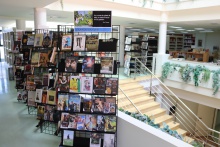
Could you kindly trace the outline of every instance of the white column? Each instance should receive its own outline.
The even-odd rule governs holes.
[[[159,31],[159,43],[158,54],[165,54],[166,52],[166,42],[167,28],[167,22],[160,22]]]
[[[45,8],[35,8],[34,11],[34,23],[35,29],[42,29],[47,28],[47,23],[46,25],[47,21],[47,17],[46,10]]]
[[[120,45],[119,56],[120,66],[122,67],[124,64],[124,49],[125,45],[124,47],[125,43],[125,27],[122,25],[120,25],[120,38],[119,47]]]
[[[25,30],[26,28],[26,21],[21,19],[17,19],[16,22],[16,29],[19,30]]]

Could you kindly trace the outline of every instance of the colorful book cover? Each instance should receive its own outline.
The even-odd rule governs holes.
[[[82,67],[82,72],[89,73],[93,73],[94,71],[95,57],[93,56],[85,56],[83,60]]]
[[[69,92],[70,81],[68,80],[70,80],[69,77],[70,75],[66,73],[62,73],[64,74],[60,74],[58,78],[58,83],[57,81],[58,85],[57,84],[58,88],[58,91],[65,92]]]
[[[115,147],[115,134],[106,134],[105,132],[104,137],[103,147]]]
[[[68,128],[75,129],[77,129],[77,116],[73,114],[70,114],[69,117],[69,123]]]
[[[70,87],[69,92],[80,93],[80,89],[81,77],[79,76],[70,76]]]
[[[58,97],[57,110],[64,111],[70,110],[68,108],[69,103],[68,105],[68,103],[69,95],[64,93],[58,93]]]
[[[36,88],[36,86],[34,85],[26,85],[26,90],[35,90]]]
[[[69,110],[72,112],[80,112],[81,104],[81,96],[76,94],[69,94]]]
[[[93,82],[93,93],[96,94],[105,94],[105,88],[106,82],[106,78],[100,77],[94,77]]]
[[[41,118],[45,118],[44,117],[45,106],[42,106],[38,105],[37,110],[37,116]]]
[[[23,34],[22,41],[22,45],[27,45],[28,37],[28,35],[27,34]]]
[[[21,41],[14,41],[14,44],[12,52],[17,53],[20,51]]]
[[[22,65],[23,55],[19,55],[15,56],[15,65],[20,66]]]
[[[45,73],[43,75],[43,84],[44,86],[48,86],[49,84],[49,74]]]
[[[55,107],[56,106],[46,105],[45,108],[44,116],[44,120],[53,121],[54,121],[53,118],[53,114]]]
[[[65,72],[77,72],[77,69],[78,57],[77,57],[71,56],[73,57],[67,57],[65,61]]]
[[[117,95],[118,93],[118,79],[116,78],[107,78],[106,83],[106,94],[110,94]]]
[[[34,85],[34,75],[27,75],[26,85]]]
[[[86,116],[85,125],[85,130],[92,131],[97,131],[97,116],[95,115],[91,115],[87,114]]]
[[[97,118],[97,131],[104,131],[105,125],[105,119],[104,115],[98,115]]]
[[[27,90],[23,90],[21,94],[22,95],[22,99],[26,101],[28,98],[28,91]]]
[[[91,133],[90,140],[90,147],[101,147],[101,135],[97,133]]]
[[[115,109],[116,102],[116,98],[114,97],[105,97],[104,102],[104,113],[111,114],[115,114],[116,108]]]
[[[41,89],[36,89],[35,100],[35,102],[40,103],[42,102],[42,94],[43,90]]]
[[[39,75],[34,75],[34,81],[35,85],[42,85],[42,78],[43,78],[41,74],[37,74]]]
[[[62,113],[61,116],[61,124],[60,128],[68,128],[69,122],[69,113]]]
[[[105,131],[108,132],[116,132],[116,116],[107,116],[106,114],[105,119]]]
[[[38,66],[39,58],[39,52],[32,52],[31,61],[31,65],[36,66]]]
[[[48,53],[46,52],[41,52],[39,55],[39,61],[38,65],[42,67],[47,67],[47,62],[49,62],[48,55]]]
[[[74,35],[74,42],[73,51],[85,51],[85,42],[86,36],[84,35]]]
[[[25,61],[29,61],[30,57],[30,49],[23,49],[23,60]]]
[[[96,96],[93,100],[92,109],[93,113],[103,113],[104,105],[104,98],[97,98]]]
[[[48,90],[47,95],[47,104],[55,105],[56,103],[56,91],[50,90]]]
[[[86,51],[98,51],[98,46],[99,42],[98,38],[98,34],[93,34],[89,35],[86,35]]]
[[[23,100],[22,97],[22,91],[24,90],[18,90],[17,93],[17,100]]]
[[[77,130],[85,130],[85,115],[83,114],[78,114],[77,119]]]
[[[47,98],[47,91],[43,91],[42,94],[42,103],[44,103],[45,105]]]
[[[63,35],[62,38],[62,51],[71,51],[72,45],[72,35],[70,34],[65,34],[67,35]]]
[[[74,144],[74,131],[68,130],[64,130],[63,133],[63,145],[66,146],[71,146],[72,147]]]
[[[100,73],[107,74],[113,74],[113,69],[114,69],[113,65],[114,65],[113,57],[101,57],[100,62],[101,60],[101,68]]]
[[[81,93],[92,93],[93,87],[93,77],[81,77]]]
[[[92,99],[89,97],[85,97],[87,96],[83,97],[83,112],[91,112],[92,104]]]
[[[35,34],[34,45],[36,47],[42,47],[43,39],[43,34]]]
[[[34,34],[28,34],[27,45],[34,45],[34,38],[35,38]]]
[[[24,66],[24,74],[26,74],[27,75],[32,73],[31,65],[29,64],[28,64]]]
[[[33,91],[28,91],[28,101],[27,105],[30,106],[36,106],[35,103],[35,93],[37,92]]]
[[[43,36],[43,42],[42,43],[43,47],[46,47],[44,48],[51,46],[52,42],[52,39],[49,33],[44,33]]]

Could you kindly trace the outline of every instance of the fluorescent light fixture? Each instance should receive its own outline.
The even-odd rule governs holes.
[[[129,29],[132,30],[142,30],[140,29]]]
[[[181,32],[184,33],[189,33],[187,32],[183,31],[185,32]]]
[[[172,34],[176,32],[167,32]]]
[[[127,28],[134,28],[132,27],[124,27]]]
[[[178,28],[180,29],[175,29],[178,30],[184,30],[186,29]]]
[[[195,28],[195,30],[206,30],[203,28]]]
[[[196,30],[186,30],[190,32],[194,31]]]
[[[209,30],[205,30],[203,31],[199,31],[202,33],[210,33],[215,31]]]
[[[175,28],[178,29],[183,27],[170,26],[168,27],[173,28]]]

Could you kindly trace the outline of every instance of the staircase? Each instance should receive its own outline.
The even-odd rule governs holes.
[[[119,90],[118,100],[118,104],[119,108],[122,108],[130,112],[137,112],[137,110],[138,109],[142,114],[146,114],[148,116],[152,119],[154,119],[155,124],[160,124],[161,127],[163,127],[163,122],[164,122],[168,125],[170,129],[175,130],[181,135],[184,137],[184,141],[189,142],[187,143],[191,143],[195,140],[193,138],[186,136],[187,132],[187,131],[181,128],[180,129],[180,124],[176,122],[174,122],[174,118],[172,115],[168,115],[166,110],[160,107],[160,103],[155,101],[155,97],[150,95],[148,91],[144,89],[144,87],[140,84],[139,83],[143,81],[152,78],[149,76],[144,76],[136,78],[136,80],[132,79],[128,79],[120,80],[119,82],[119,86],[122,91]],[[134,104],[138,108],[136,109],[134,106]],[[128,99],[129,97],[130,101]]]

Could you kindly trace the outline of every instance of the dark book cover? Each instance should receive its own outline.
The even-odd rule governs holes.
[[[20,69],[16,69],[15,74],[16,78],[21,78],[22,72],[22,70]]]
[[[21,41],[14,41],[14,46],[12,52],[17,53],[20,51]]]
[[[104,103],[104,98],[95,97],[93,100],[92,107],[92,112],[95,113],[103,113]]]
[[[76,94],[69,94],[69,110],[72,112],[80,112],[81,104],[81,96]]]
[[[44,120],[53,121],[54,121],[53,118],[53,117],[55,106],[47,105],[45,107],[44,116]]]
[[[39,64],[38,65],[42,67],[47,67],[47,62],[49,62],[48,55],[48,53],[46,52],[41,52],[39,55]]]
[[[49,76],[46,72],[44,75],[43,73],[43,84],[44,86],[48,86],[49,84]]]
[[[116,98],[114,97],[105,97],[104,102],[104,113],[109,114],[115,114],[116,112]]]
[[[57,84],[58,88],[58,91],[67,92],[69,92],[70,81],[69,77],[70,75],[66,73],[61,74],[59,75],[57,83],[59,84]]]
[[[83,96],[83,112],[91,112],[92,106],[92,101],[91,97],[89,97],[85,96],[84,98]]]
[[[25,61],[29,61],[30,57],[30,49],[23,49],[23,60]]]
[[[97,131],[104,131],[105,125],[105,119],[104,115],[98,115],[97,118]]]
[[[117,95],[118,93],[118,79],[116,78],[107,78],[106,83],[106,94],[110,94]]]
[[[83,60],[82,67],[82,72],[87,73],[94,73],[94,71],[95,57],[93,56],[85,56]]]
[[[27,34],[23,34],[22,41],[22,45],[27,45],[28,37],[28,35]]]
[[[51,46],[52,42],[52,39],[49,33],[44,33],[43,38],[43,42],[42,43],[43,47],[47,48],[47,47]]]
[[[24,66],[24,74],[28,75],[32,73],[32,69],[30,64],[28,64]]]
[[[69,115],[71,114],[67,113],[64,113],[64,111],[61,115],[61,124],[60,128],[68,128],[69,122]]]
[[[89,35],[86,35],[86,51],[98,51],[98,45],[99,41],[98,38],[98,34],[93,34]]]
[[[43,78],[42,74],[37,74],[39,75],[34,75],[34,84],[37,85],[43,85]]]
[[[78,57],[77,57],[71,56],[73,57],[67,57],[65,61],[65,72],[76,72],[77,70]]]
[[[20,53],[19,55],[15,56],[15,65],[17,66],[21,66],[22,65],[23,57]]]
[[[105,88],[106,82],[106,78],[102,77],[94,77],[93,82],[93,93],[96,94],[105,94]]]
[[[37,108],[37,116],[43,119],[44,116],[45,106],[40,106],[40,104]]]

